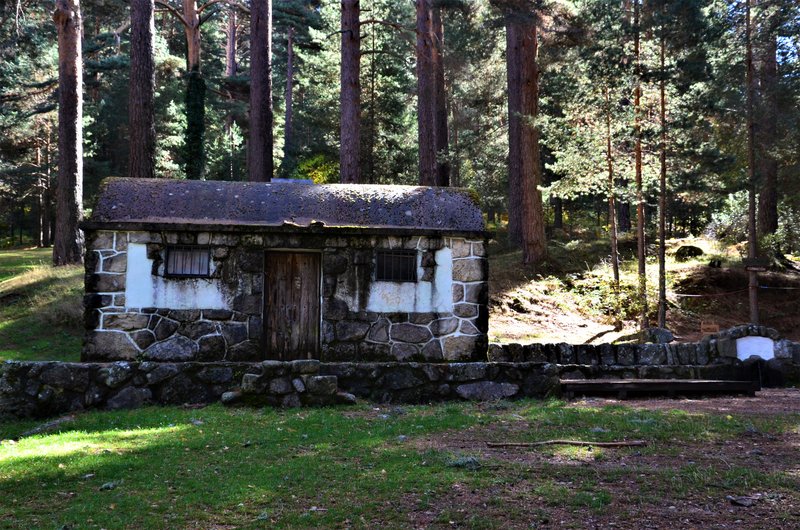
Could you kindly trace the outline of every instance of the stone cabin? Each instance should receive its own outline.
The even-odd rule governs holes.
[[[142,360],[153,361],[244,361],[314,359],[325,361],[465,361],[486,359],[488,315],[487,231],[476,200],[466,189],[371,185],[317,185],[286,182],[258,183],[156,179],[110,178],[104,182],[91,217],[81,225],[86,234],[85,317],[86,333],[82,361]]]

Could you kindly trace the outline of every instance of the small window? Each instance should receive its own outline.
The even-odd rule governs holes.
[[[172,246],[167,248],[166,260],[165,275],[171,277],[210,277],[210,249],[205,247],[185,246]]]
[[[377,261],[376,280],[381,281],[410,282],[417,282],[417,265],[416,261],[417,253],[415,250],[379,250],[377,253]]]

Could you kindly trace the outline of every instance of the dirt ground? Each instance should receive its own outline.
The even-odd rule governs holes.
[[[640,451],[630,448],[605,450],[599,460],[589,452],[584,457],[545,448],[488,448],[486,441],[507,440],[514,431],[536,428],[524,421],[510,423],[492,423],[419,441],[419,449],[449,450],[454,453],[477,455],[483,465],[499,467],[497,482],[477,491],[456,483],[450,495],[442,496],[422,510],[409,507],[411,522],[416,528],[451,527],[637,529],[685,528],[690,529],[800,529],[800,491],[759,484],[756,480],[746,480],[750,473],[779,473],[796,485],[800,476],[800,425],[790,432],[777,435],[748,430],[739,436],[713,442],[688,443],[668,450]],[[800,413],[800,389],[768,389],[758,393],[757,397],[719,397],[700,399],[643,399],[619,401],[612,399],[586,399],[573,402],[570,407],[580,408],[619,404],[638,409],[655,410],[680,410],[691,414],[700,413],[765,417]],[[593,510],[590,498],[585,506],[571,505],[541,491],[541,482],[546,476],[561,492],[571,494],[589,488],[608,496],[608,505]],[[740,470],[735,481],[717,484],[712,478],[694,477],[694,483],[683,485],[680,481],[689,464],[695,464],[699,474],[713,468],[716,478]]]

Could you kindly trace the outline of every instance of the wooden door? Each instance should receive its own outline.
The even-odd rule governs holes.
[[[283,360],[318,358],[320,317],[320,254],[307,252],[290,252],[268,251],[265,258],[264,313],[266,355],[268,359]]]

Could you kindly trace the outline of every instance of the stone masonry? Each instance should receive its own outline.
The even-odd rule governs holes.
[[[225,233],[195,231],[89,231],[87,235],[85,315],[86,338],[82,355],[83,361],[139,360],[153,362],[220,361],[241,362],[262,360],[264,252],[272,248],[320,251],[322,258],[321,340],[319,358],[323,361],[463,361],[485,359],[488,323],[488,270],[485,241],[460,237],[331,235],[323,234]],[[145,245],[154,277],[163,277],[165,253],[168,244],[208,246],[212,256],[211,280],[218,283],[228,303],[228,309],[152,307],[134,307],[125,299],[128,245]],[[422,281],[431,281],[436,269],[435,251],[448,247],[452,256],[452,312],[377,312],[364,310],[374,276],[375,251],[381,249],[414,249],[421,255]]]

